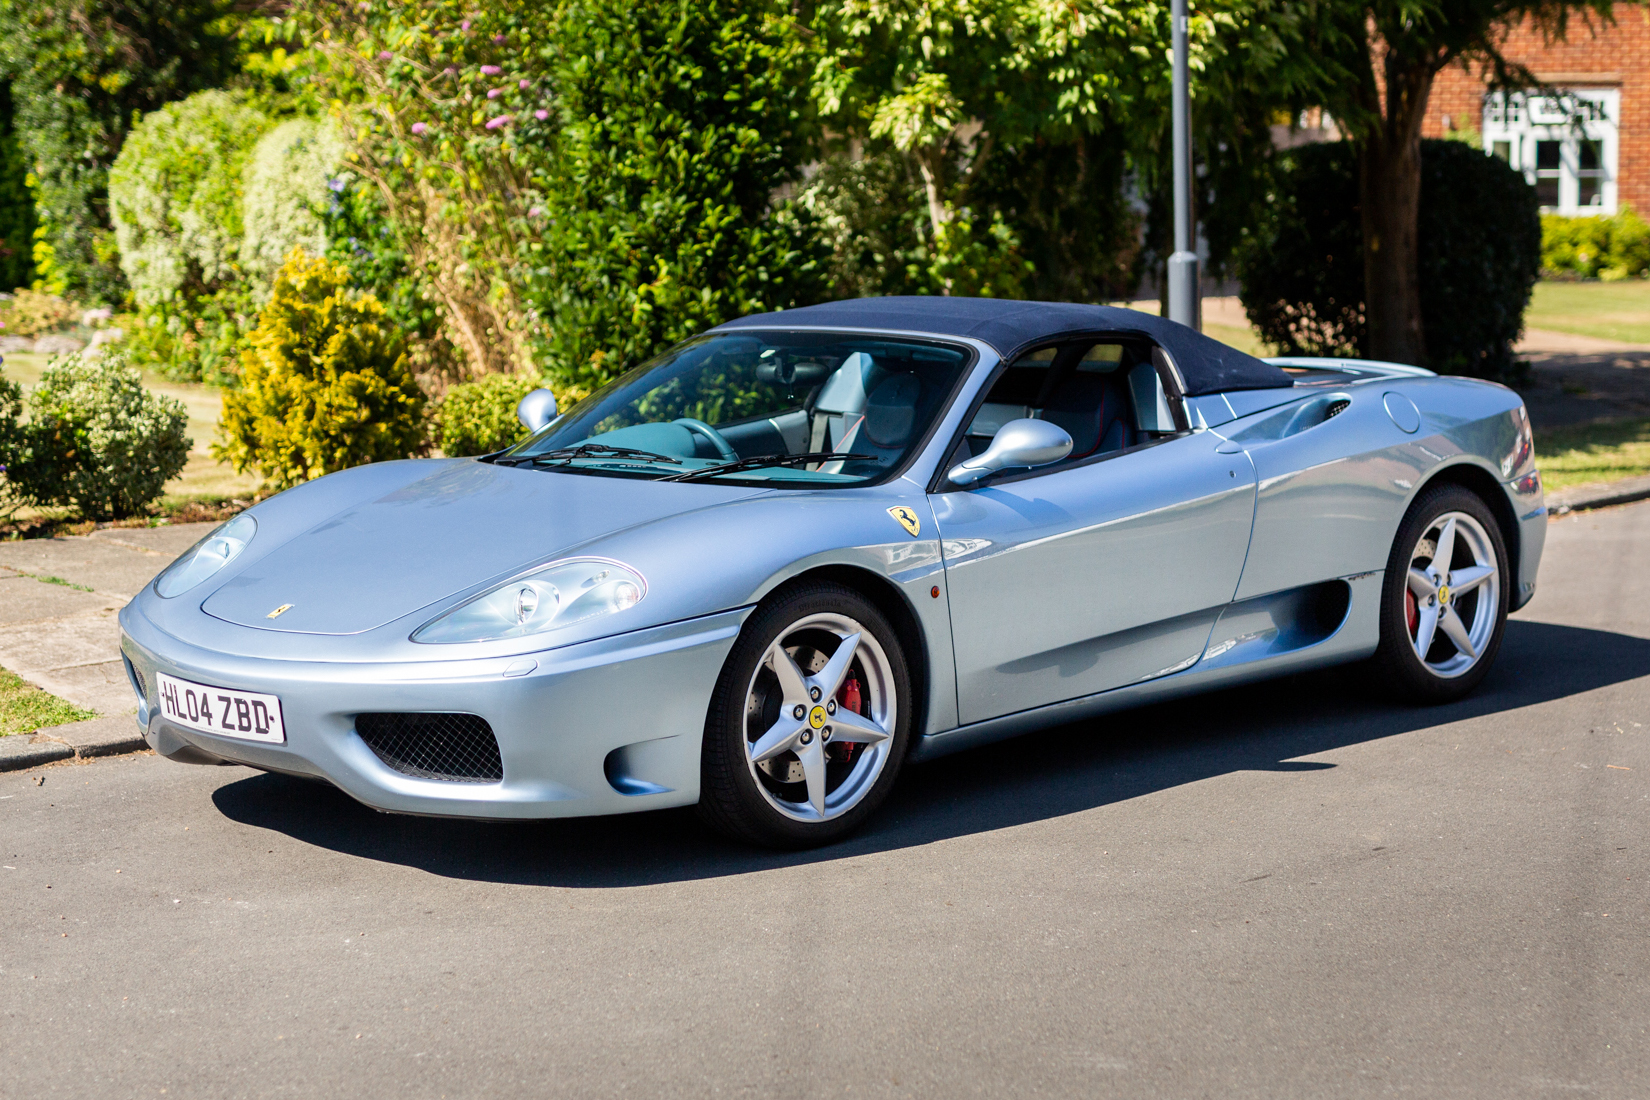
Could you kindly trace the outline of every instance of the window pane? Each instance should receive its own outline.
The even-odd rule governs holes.
[[[1557,207],[1559,200],[1559,181],[1556,176],[1538,178],[1535,185],[1539,205],[1543,207]]]
[[[1579,167],[1582,172],[1597,171],[1601,168],[1602,160],[1602,142],[1595,140],[1581,140],[1579,144]]]
[[[1597,176],[1582,176],[1578,182],[1578,204],[1584,207],[1602,205],[1602,196],[1601,179]]]
[[[1561,141],[1536,141],[1536,166],[1538,170],[1558,170],[1561,165]]]
[[[1504,162],[1510,162],[1511,156],[1511,143],[1507,141],[1498,141],[1493,143],[1492,150],[1493,156]]]

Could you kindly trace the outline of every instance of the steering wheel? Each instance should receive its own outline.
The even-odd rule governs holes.
[[[675,419],[673,423],[682,426],[691,432],[707,439],[723,461],[736,461],[739,457],[738,453],[715,428],[699,419],[683,417]]]

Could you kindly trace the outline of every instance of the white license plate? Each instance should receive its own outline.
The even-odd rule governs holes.
[[[285,743],[280,701],[276,696],[197,684],[157,672],[161,711],[164,717],[182,726],[220,736],[272,743]]]

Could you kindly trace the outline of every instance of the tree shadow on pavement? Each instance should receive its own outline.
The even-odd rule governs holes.
[[[1361,743],[1547,702],[1650,675],[1650,640],[1599,630],[1511,620],[1496,667],[1470,698],[1444,707],[1413,708],[1384,703],[1365,687],[1358,667],[1287,677],[1073,723],[908,768],[890,799],[865,829],[841,844],[804,853],[779,853],[742,848],[700,827],[691,809],[537,822],[499,823],[380,814],[321,784],[271,774],[236,780],[214,791],[214,803],[230,819],[341,853],[415,867],[442,876],[495,882],[580,888],[614,888],[743,874],[899,849],[1091,810],[1177,786],[1239,771],[1303,771],[1333,768],[1335,764],[1298,759]]]

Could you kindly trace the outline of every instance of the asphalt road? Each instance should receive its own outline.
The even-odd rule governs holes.
[[[746,851],[705,836],[690,813],[509,826],[381,816],[324,787],[238,769],[189,768],[146,755],[0,777],[0,1095],[8,1097],[934,1096],[1283,1097],[1650,1096],[1650,503],[1554,522],[1538,598],[1512,622],[1498,666],[1473,699],[1441,710],[1400,709],[1380,702],[1346,672],[1299,677],[1071,726],[913,769],[875,827],[846,845],[796,857]]]

